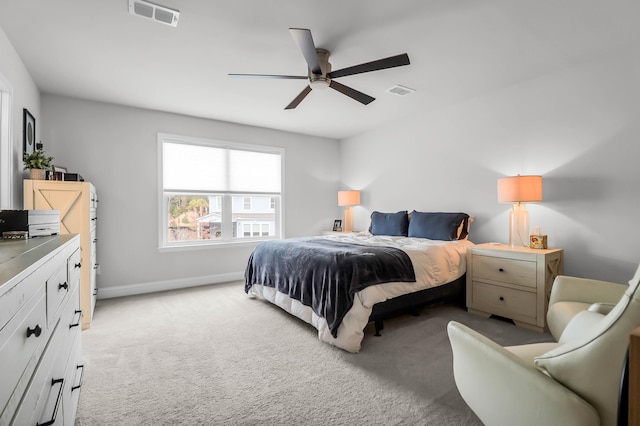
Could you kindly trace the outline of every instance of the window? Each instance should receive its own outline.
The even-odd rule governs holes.
[[[249,211],[250,209],[251,211],[251,197],[243,197],[243,210]]]
[[[190,138],[176,135],[159,134],[159,185],[161,194],[160,219],[160,248],[231,243],[281,237],[281,221],[283,150],[278,148]]]
[[[268,237],[273,235],[271,232],[271,224],[263,222],[264,223],[245,223],[242,227],[243,237],[247,238],[254,237]]]

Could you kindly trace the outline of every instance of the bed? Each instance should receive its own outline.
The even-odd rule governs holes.
[[[446,298],[463,299],[466,250],[472,243],[467,238],[470,217],[463,213],[401,212],[394,213],[372,212],[370,230],[365,233],[334,234],[325,236],[266,241],[258,244],[250,256],[245,273],[245,291],[250,295],[267,300],[315,327],[320,340],[356,354],[360,349],[366,325],[371,321],[376,322],[376,335],[382,327],[382,320],[408,308]]]

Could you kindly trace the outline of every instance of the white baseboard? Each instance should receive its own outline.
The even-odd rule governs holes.
[[[244,272],[239,272],[196,277],[168,280],[134,284],[119,286],[99,286],[97,295],[97,299],[105,299],[171,290],[193,287],[204,285],[221,283],[242,280],[244,279]]]

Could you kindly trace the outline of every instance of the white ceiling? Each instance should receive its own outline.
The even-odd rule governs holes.
[[[180,10],[180,19],[177,29],[128,14],[128,0],[1,0],[0,5],[0,24],[43,92],[266,127],[340,139],[389,123],[409,114],[422,114],[428,120],[428,112],[580,63],[639,38],[640,1],[635,0],[358,0],[313,2],[302,0],[247,0],[225,1],[201,0],[156,0],[158,4]],[[408,66],[340,78],[341,82],[378,99],[366,107],[333,90],[311,92],[295,111],[283,109],[306,85],[304,80],[230,79],[227,73],[254,73],[306,75],[307,66],[288,31],[289,27],[310,28],[317,47],[329,49],[334,70],[406,52],[412,61]],[[402,98],[384,92],[397,83],[418,91]]]

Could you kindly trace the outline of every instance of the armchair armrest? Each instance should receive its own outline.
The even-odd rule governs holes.
[[[617,305],[613,303],[593,303],[593,304],[589,306],[588,311],[598,313],[604,315],[606,315]]]
[[[456,384],[463,398],[480,419],[487,425],[525,425],[538,426],[542,424],[556,424],[582,426],[600,424],[599,416],[594,408],[577,395],[537,369],[531,367],[510,352],[494,342],[460,323],[452,321],[447,326],[453,352],[453,367]]]
[[[620,299],[628,287],[627,285],[603,281],[574,277],[559,275],[554,281],[549,302],[549,307],[557,302],[562,301],[579,302],[587,304],[600,303],[617,303]]]

